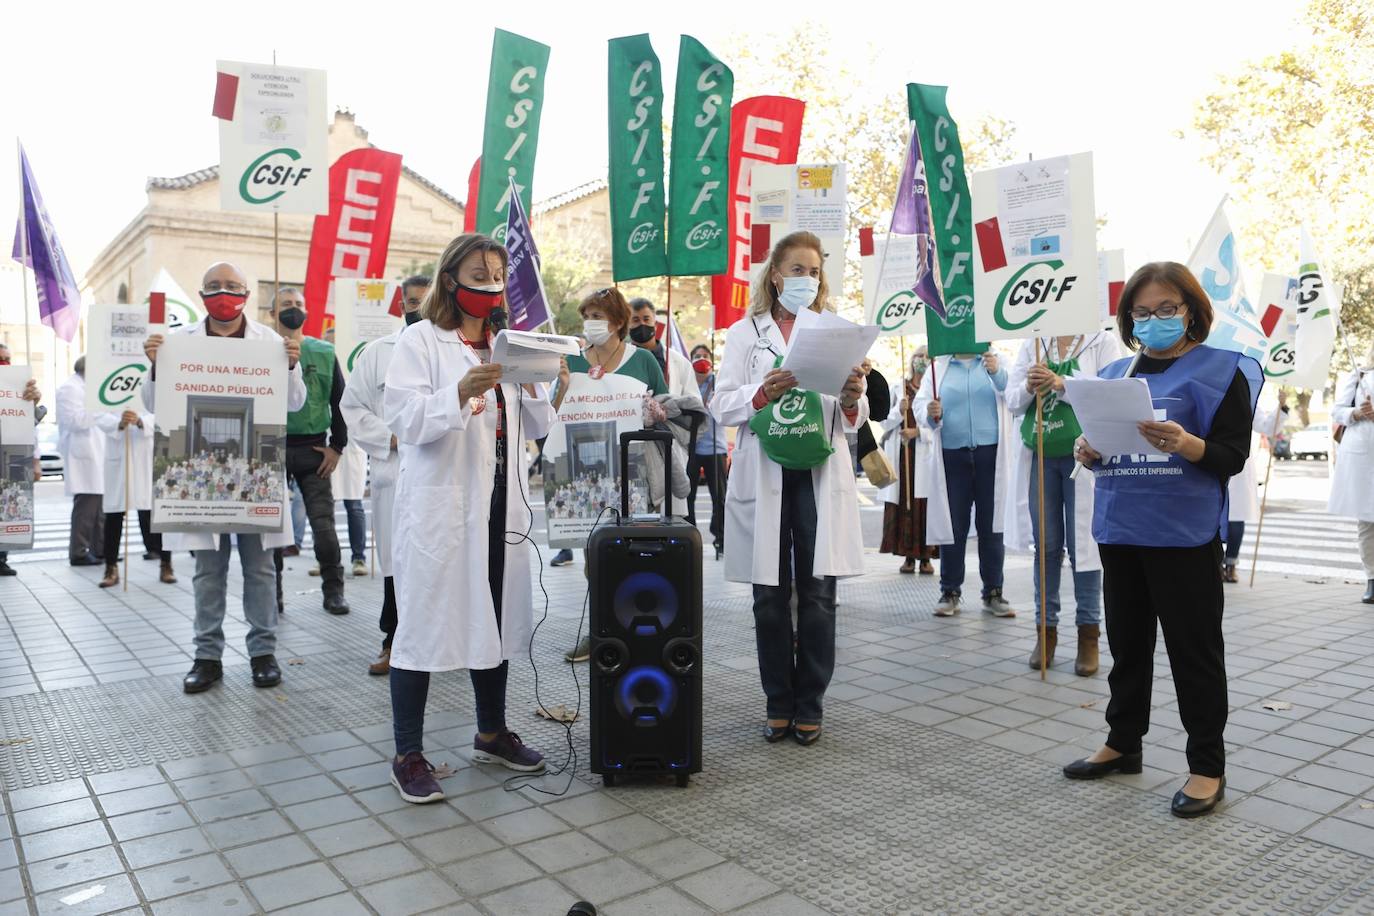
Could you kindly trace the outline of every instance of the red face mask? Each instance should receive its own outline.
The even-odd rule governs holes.
[[[465,313],[473,317],[486,320],[494,308],[498,307],[502,301],[504,293],[504,285],[495,290],[474,288],[458,284],[454,292],[455,301],[459,308]]]
[[[709,374],[712,368],[711,361],[707,358],[697,358],[692,364],[695,372],[704,375]]]
[[[201,297],[209,315],[217,321],[226,322],[234,320],[242,313],[247,297],[247,293],[234,293],[227,291],[218,291],[210,293],[201,292]]]

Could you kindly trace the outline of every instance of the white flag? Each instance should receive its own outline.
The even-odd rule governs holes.
[[[1296,298],[1295,375],[1303,380],[1305,387],[1319,388],[1324,386],[1328,376],[1336,334],[1335,323],[1339,308],[1334,289],[1326,283],[1313,242],[1303,226],[1300,232],[1300,252],[1297,276],[1298,284]]]
[[[165,314],[167,330],[170,330],[200,322],[205,317],[205,311],[198,297],[194,298],[185,292],[171,275],[165,267],[160,269],[156,277],[150,286],[150,292],[160,292],[165,294]],[[149,297],[145,295],[143,303],[146,307],[149,302]]]
[[[1223,200],[1214,214],[1187,265],[1197,278],[1214,305],[1214,321],[1207,342],[1209,346],[1236,351],[1252,357],[1263,364],[1269,355],[1268,338],[1260,324],[1259,316],[1246,295],[1235,238],[1230,226]]]

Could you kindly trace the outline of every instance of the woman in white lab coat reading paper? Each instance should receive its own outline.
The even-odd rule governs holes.
[[[1367,584],[1362,600],[1365,604],[1374,604],[1374,347],[1371,347],[1363,368],[1356,368],[1342,377],[1333,402],[1332,420],[1346,427],[1337,450],[1327,511],[1333,515],[1356,518],[1358,537]]]
[[[393,554],[399,621],[390,656],[390,682],[396,750],[391,779],[406,802],[425,803],[444,797],[422,752],[423,719],[431,673],[467,668],[475,690],[477,726],[472,760],[527,772],[541,772],[544,759],[505,726],[505,696],[508,661],[527,652],[533,621],[528,532],[532,524],[527,492],[528,440],[546,436],[555,417],[544,386],[501,383],[501,367],[489,361],[492,333],[488,316],[503,305],[507,250],[488,236],[470,233],[457,237],[446,247],[422,307],[423,318],[400,335],[385,378],[384,417],[397,440],[400,465],[395,497]]]
[[[797,313],[802,309],[820,311],[830,307],[820,240],[809,232],[795,232],[779,240],[755,286],[748,314],[729,328],[712,412],[720,424],[739,427],[726,500],[726,579],[753,583],[753,604],[761,679],[767,702],[766,740],[776,743],[791,733],[804,746],[820,738],[823,698],[834,670],[836,577],[860,575],[864,567],[855,475],[845,437],[868,420],[863,375],[855,366],[839,396],[800,391],[792,374],[774,366],[788,350]],[[790,603],[794,577],[798,595],[795,645]],[[784,435],[807,425],[815,427],[811,436]]]

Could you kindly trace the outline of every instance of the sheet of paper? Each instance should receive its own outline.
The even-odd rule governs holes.
[[[502,381],[519,384],[550,382],[559,374],[561,357],[578,354],[580,349],[577,339],[573,337],[507,330],[503,330],[498,333],[493,345],[492,362],[503,366]]]
[[[819,393],[838,396],[851,370],[861,364],[881,330],[875,326],[854,324],[829,311],[818,313],[803,309],[798,315],[781,368],[794,373],[799,387]]]
[[[1120,455],[1166,455],[1140,434],[1137,423],[1155,421],[1156,415],[1147,380],[1142,378],[1103,379],[1091,378],[1065,378],[1065,399],[1071,406],[1085,437],[1092,448],[1105,457]]]

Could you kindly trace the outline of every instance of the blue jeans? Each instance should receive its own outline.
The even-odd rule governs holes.
[[[343,500],[347,519],[351,557],[353,561],[360,562],[366,560],[367,529],[365,512],[362,500]]]
[[[251,658],[275,653],[275,628],[277,624],[276,576],[272,550],[262,548],[259,534],[237,534],[238,550],[244,582],[242,606],[249,629],[246,638],[246,649]],[[221,534],[217,550],[195,550],[196,567],[193,579],[195,606],[195,658],[218,660],[222,657],[225,642],[222,625],[226,611],[227,578],[230,559],[230,535]]]
[[[993,531],[995,483],[997,468],[997,445],[987,445],[969,449],[943,449],[947,492],[954,542],[952,546],[942,546],[940,552],[940,584],[942,592],[960,594],[965,576],[965,554],[971,515],[976,506],[976,527],[978,538],[979,567],[983,598],[1003,586],[1004,545],[1002,533]]]
[[[303,545],[308,519],[303,497],[299,489],[293,481],[289,485],[291,522],[295,546],[300,549]]]
[[[767,703],[767,717],[810,725],[822,723],[822,701],[834,670],[835,659],[836,621],[836,577],[818,578],[812,575],[817,527],[817,515],[811,470],[784,470],[781,506],[778,586],[753,585],[756,640],[761,680]],[[790,603],[794,569],[798,600],[795,654],[793,648],[794,635]]]
[[[1046,528],[1043,539],[1047,582],[1046,609],[1047,627],[1058,627],[1060,606],[1060,586],[1063,556],[1066,545],[1073,574],[1077,626],[1098,625],[1101,621],[1102,576],[1100,571],[1080,572],[1076,570],[1075,503],[1075,485],[1069,476],[1076,463],[1072,456],[1044,458],[1045,476]],[[1032,459],[1029,495],[1032,530],[1037,552],[1033,567],[1036,619],[1039,624],[1041,594],[1039,552],[1043,543],[1039,526],[1039,471],[1037,459]]]
[[[1239,560],[1240,553],[1246,526],[1245,521],[1229,521],[1228,523],[1224,557],[1226,562],[1233,565]]]

